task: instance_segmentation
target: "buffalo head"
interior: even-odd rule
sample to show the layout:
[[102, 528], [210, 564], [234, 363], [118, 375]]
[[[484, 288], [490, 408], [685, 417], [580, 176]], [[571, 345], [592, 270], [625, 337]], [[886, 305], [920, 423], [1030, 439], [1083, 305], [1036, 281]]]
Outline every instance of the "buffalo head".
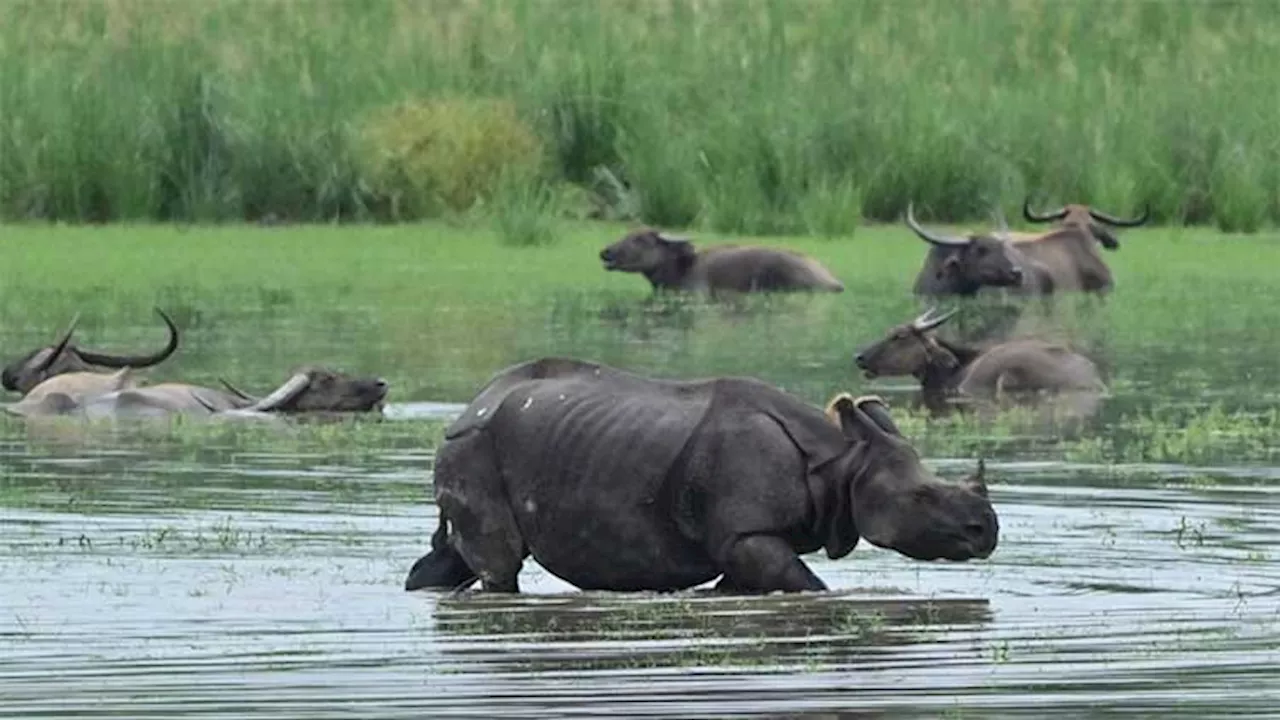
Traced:
[[1029, 197], [1024, 199], [1023, 216], [1029, 222], [1038, 223], [1060, 221], [1063, 226], [1074, 225], [1084, 228], [1105, 247], [1110, 250], [1117, 250], [1119, 246], [1118, 240], [1106, 225], [1117, 227], [1134, 227], [1142, 225], [1150, 218], [1150, 203], [1145, 206], [1142, 215], [1134, 219], [1123, 219], [1115, 217], [1081, 204], [1068, 204], [1056, 211], [1048, 213], [1037, 213], [1030, 208]]
[[925, 229], [914, 219], [913, 206], [909, 202], [906, 213], [906, 224], [922, 239], [935, 247], [927, 259], [917, 286], [931, 289], [930, 294], [954, 294], [967, 295], [975, 293], [982, 287], [1019, 287], [1025, 281], [1020, 252], [1004, 236], [971, 234], [963, 236], [949, 236]]
[[827, 413], [851, 441], [864, 445], [861, 455], [849, 468], [855, 477], [851, 478], [848, 500], [856, 533], [876, 546], [891, 549], [917, 560], [946, 559], [956, 561], [989, 557], [998, 543], [998, 518], [988, 496], [982, 459], [973, 475], [958, 484], [943, 481], [922, 464], [914, 447], [902, 436], [881, 399], [872, 395], [858, 398], [842, 393], [828, 404]]
[[177, 349], [179, 342], [179, 333], [173, 321], [160, 309], [155, 308], [169, 329], [169, 340], [166, 346], [156, 353], [147, 355], [112, 355], [79, 348], [70, 342], [79, 318], [78, 313], [59, 341], [54, 345], [34, 350], [11, 362], [0, 373], [0, 383], [5, 389], [24, 394], [48, 378], [70, 372], [89, 372], [101, 367], [114, 368], [140, 368], [156, 365], [168, 358]]
[[373, 377], [355, 377], [325, 368], [315, 366], [300, 368], [281, 386], [266, 396], [259, 399], [242, 392], [223, 380], [228, 389], [247, 403], [244, 409], [265, 412], [302, 413], [307, 412], [365, 412], [380, 409], [389, 387], [384, 379]]
[[951, 318], [959, 309], [936, 316], [933, 307], [909, 323], [893, 327], [884, 338], [870, 345], [855, 355], [854, 362], [869, 379], [879, 375], [892, 376], [914, 375], [919, 377], [930, 367], [938, 366], [950, 369], [957, 365], [957, 359], [933, 337], [932, 331]]
[[652, 228], [642, 228], [630, 232], [620, 240], [604, 248], [599, 254], [606, 270], [642, 273], [648, 275], [660, 273], [677, 275], [681, 274], [693, 264], [696, 252], [691, 242], [684, 239], [669, 237]]

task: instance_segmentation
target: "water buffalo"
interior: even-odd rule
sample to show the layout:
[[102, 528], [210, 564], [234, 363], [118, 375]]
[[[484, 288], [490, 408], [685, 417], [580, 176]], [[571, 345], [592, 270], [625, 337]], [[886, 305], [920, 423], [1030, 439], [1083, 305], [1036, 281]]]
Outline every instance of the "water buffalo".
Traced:
[[[213, 415], [252, 416], [270, 413], [366, 412], [380, 410], [388, 389], [387, 383], [380, 378], [355, 377], [321, 367], [305, 367], [298, 370], [276, 390], [261, 398], [250, 396], [229, 385], [226, 391], [182, 383], [164, 383], [142, 387], [131, 385], [109, 389], [98, 393], [73, 395], [57, 391], [42, 393], [35, 399], [27, 398], [6, 408], [10, 414], [32, 416], [82, 414], [91, 418], [110, 417], [157, 417], [177, 414], [203, 416]], [[63, 375], [46, 382], [55, 384]]]
[[168, 327], [169, 337], [167, 345], [158, 352], [147, 355], [114, 355], [87, 350], [69, 343], [80, 315], [75, 317], [61, 339], [54, 345], [34, 350], [8, 364], [0, 374], [0, 385], [10, 391], [26, 394], [46, 379], [65, 373], [90, 372], [97, 367], [120, 368], [142, 368], [159, 364], [175, 352], [179, 343], [179, 332], [172, 320], [160, 308], [155, 309]]
[[404, 588], [464, 588], [479, 579], [485, 591], [518, 592], [517, 576], [528, 554], [554, 575], [582, 589], [674, 591], [721, 577], [718, 590], [745, 592], [821, 590], [826, 587], [797, 556], [823, 548], [831, 559], [845, 557], [861, 538], [915, 559], [961, 561], [989, 556], [997, 544], [998, 524], [980, 472], [961, 484], [944, 483], [922, 464], [912, 445], [900, 434], [878, 398], [837, 397], [831, 404], [839, 425], [818, 409], [757, 379], [727, 378], [685, 381], [649, 379], [606, 366], [564, 358], [545, 358], [513, 366], [494, 376], [448, 429], [435, 461], [434, 491], [440, 514], [429, 552], [411, 567]]
[[973, 233], [961, 236], [949, 236], [923, 228], [914, 217], [913, 204], [909, 202], [906, 212], [906, 224], [916, 235], [930, 244], [930, 250], [915, 281], [913, 293], [924, 296], [973, 296], [984, 288], [1007, 288], [1018, 294], [1036, 294], [1044, 291], [1049, 279], [1046, 269], [1027, 256], [1007, 237]]
[[[1083, 230], [1107, 249], [1114, 251], [1119, 249], [1119, 241], [1106, 225], [1117, 227], [1136, 227], [1145, 224], [1150, 216], [1150, 204], [1145, 205], [1143, 213], [1140, 217], [1128, 220], [1115, 217], [1081, 204], [1069, 204], [1051, 213], [1037, 213], [1030, 208], [1030, 197], [1024, 199], [1023, 216], [1028, 222], [1039, 223], [1058, 221], [1060, 228], [1078, 228]], [[1045, 234], [1037, 234], [1030, 238], [1042, 238]]]
[[812, 291], [843, 292], [844, 286], [826, 268], [812, 258], [787, 250], [753, 246], [722, 245], [699, 250], [687, 239], [669, 237], [652, 228], [640, 228], [600, 251], [600, 257], [607, 271], [642, 273], [656, 290], [678, 290], [716, 293], [725, 291], [742, 292], [769, 292]]
[[1146, 222], [1150, 213], [1149, 204], [1145, 209], [1143, 215], [1133, 220], [1123, 220], [1078, 204], [1068, 205], [1053, 213], [1041, 215], [1031, 210], [1028, 199], [1024, 199], [1023, 217], [1031, 222], [1061, 221], [1058, 226], [1044, 233], [1011, 236], [1015, 246], [1023, 255], [1035, 261], [1047, 271], [1049, 279], [1046, 292], [1059, 291], [1083, 292], [1104, 295], [1114, 287], [1113, 275], [1098, 250], [1098, 243], [1110, 250], [1118, 250], [1119, 244], [1115, 236], [1102, 222], [1119, 227], [1137, 226]]
[[952, 397], [989, 399], [1029, 392], [1081, 392], [1099, 393], [1105, 390], [1096, 365], [1087, 358], [1061, 345], [1033, 339], [1017, 339], [974, 348], [940, 338], [933, 332], [959, 310], [939, 315], [931, 308], [911, 322], [892, 328], [887, 336], [857, 353], [853, 362], [869, 377], [911, 375], [920, 382], [925, 405], [935, 411], [945, 410]]

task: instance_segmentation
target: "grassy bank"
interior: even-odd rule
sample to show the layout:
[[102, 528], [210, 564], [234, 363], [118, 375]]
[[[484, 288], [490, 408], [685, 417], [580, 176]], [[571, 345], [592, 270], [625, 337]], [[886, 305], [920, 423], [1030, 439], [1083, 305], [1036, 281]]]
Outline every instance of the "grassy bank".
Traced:
[[[0, 213], [9, 218], [234, 220], [270, 216], [302, 220], [436, 216], [478, 200], [535, 214], [596, 207], [564, 184], [597, 190], [609, 213], [636, 214], [652, 223], [764, 234], [846, 234], [860, 218], [894, 220], [910, 198], [938, 219], [975, 219], [998, 199], [1011, 208], [1029, 191], [1050, 203], [1083, 200], [1126, 214], [1150, 199], [1158, 222], [1212, 223], [1248, 231], [1280, 218], [1280, 149], [1272, 125], [1280, 105], [1272, 86], [1280, 68], [1280, 6], [1269, 3], [1174, 3], [1028, 0], [792, 1], [628, 2], [506, 0], [210, 2], [16, 0], [6, 4], [0, 43]], [[465, 110], [436, 112], [449, 97], [506, 101], [537, 139], [543, 161], [535, 190], [504, 191], [487, 180], [460, 194], [420, 179], [492, 173], [522, 141], [436, 153], [402, 166], [390, 161], [429, 136], [452, 148], [474, 123]], [[433, 112], [413, 115], [409, 126], [370, 132], [371, 117], [404, 101], [425, 102]], [[625, 186], [600, 181], [602, 167]], [[401, 202], [416, 191], [430, 202]]]

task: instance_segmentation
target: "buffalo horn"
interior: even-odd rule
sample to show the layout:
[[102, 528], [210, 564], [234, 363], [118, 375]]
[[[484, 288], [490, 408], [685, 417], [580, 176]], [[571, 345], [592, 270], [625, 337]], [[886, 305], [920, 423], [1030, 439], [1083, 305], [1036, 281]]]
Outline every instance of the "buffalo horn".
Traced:
[[219, 377], [218, 380], [228, 391], [240, 399], [253, 403], [257, 402], [258, 398], [251, 396], [233, 385], [230, 382], [223, 378]]
[[909, 201], [906, 212], [906, 223], [919, 237], [932, 244], [944, 246], [964, 246], [969, 244], [968, 238], [960, 238], [952, 237], [931, 232], [920, 226], [914, 217], [913, 210], [913, 203]]
[[274, 391], [256, 402], [250, 409], [260, 411], [271, 411], [292, 400], [307, 388], [311, 380], [310, 376], [306, 373], [296, 373], [282, 385]]
[[1146, 202], [1142, 216], [1135, 219], [1124, 220], [1090, 208], [1089, 213], [1094, 219], [1116, 227], [1134, 227], [1144, 224], [1149, 219], [1150, 213], [1150, 204]]
[[1031, 210], [1029, 197], [1024, 199], [1023, 210], [1023, 215], [1026, 220], [1030, 222], [1047, 222], [1060, 220], [1065, 217], [1067, 212], [1065, 207], [1051, 213], [1043, 214], [1038, 214]]
[[954, 308], [941, 316], [935, 316], [936, 307], [930, 307], [925, 313], [913, 320], [912, 325], [918, 332], [925, 332], [936, 328], [948, 320], [958, 312], [960, 308]]
[[998, 203], [992, 210], [992, 219], [997, 229], [997, 237], [1002, 240], [1008, 239], [1010, 231], [1002, 209]]
[[125, 355], [112, 355], [80, 349], [75, 350], [76, 354], [85, 361], [91, 364], [107, 367], [132, 367], [139, 368], [155, 365], [166, 359], [177, 349], [179, 342], [179, 332], [172, 320], [164, 311], [157, 307], [155, 311], [159, 314], [167, 326], [169, 333], [169, 339], [167, 345], [162, 349], [154, 354], [133, 356]]
[[35, 371], [41, 372], [49, 368], [53, 363], [64, 351], [71, 339], [79, 320], [80, 314], [76, 313], [65, 332], [57, 344], [51, 349], [49, 353], [39, 364]]

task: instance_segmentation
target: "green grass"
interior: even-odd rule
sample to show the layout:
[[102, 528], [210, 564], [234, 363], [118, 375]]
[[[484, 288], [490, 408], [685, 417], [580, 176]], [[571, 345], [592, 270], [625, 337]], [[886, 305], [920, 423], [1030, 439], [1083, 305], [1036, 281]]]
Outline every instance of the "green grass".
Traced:
[[[10, 218], [232, 220], [268, 216], [307, 220], [390, 217], [389, 205], [371, 189], [357, 138], [371, 115], [406, 100], [476, 97], [510, 100], [547, 149], [548, 178], [598, 189], [601, 167], [628, 183], [624, 204], [652, 223], [758, 234], [847, 233], [860, 219], [894, 220], [911, 199], [933, 218], [984, 219], [993, 201], [1011, 208], [1029, 191], [1049, 202], [1086, 201], [1126, 214], [1150, 199], [1158, 222], [1214, 223], [1225, 229], [1251, 231], [1280, 218], [1280, 145], [1272, 125], [1280, 107], [1273, 80], [1280, 72], [1280, 6], [1274, 3], [1009, 0], [806, 0], [646, 0], [639, 2], [503, 0], [311, 0], [303, 1], [209, 0], [205, 2], [12, 0], [0, 32], [0, 215]], [[526, 215], [508, 215], [514, 243], [546, 237]]]
[[[719, 304], [679, 297], [652, 301], [648, 284], [641, 276], [602, 271], [597, 250], [623, 233], [623, 224], [557, 223], [558, 244], [534, 248], [507, 247], [493, 227], [470, 228], [435, 222], [398, 226], [187, 227], [118, 225], [100, 228], [11, 225], [0, 231], [0, 253], [22, 261], [0, 266], [0, 355], [8, 357], [50, 341], [76, 311], [82, 314], [76, 341], [100, 349], [138, 349], [160, 346], [165, 335], [151, 305], [169, 310], [184, 333], [180, 352], [145, 377], [213, 384], [222, 376], [259, 394], [275, 386], [297, 365], [315, 363], [389, 379], [392, 401], [467, 401], [496, 370], [550, 353], [591, 359], [662, 377], [754, 376], [776, 384], [818, 405], [840, 391], [886, 393], [906, 432], [932, 457], [1057, 457], [1085, 462], [1272, 462], [1280, 439], [1268, 365], [1280, 351], [1280, 308], [1261, 300], [1273, 295], [1280, 247], [1270, 236], [1231, 236], [1200, 228], [1126, 231], [1120, 252], [1105, 254], [1117, 277], [1116, 291], [1105, 304], [1063, 299], [1053, 323], [1038, 322], [1108, 366], [1112, 393], [1100, 418], [1083, 432], [1061, 436], [1031, 429], [1024, 416], [1012, 412], [988, 422], [970, 419], [931, 421], [906, 409], [910, 379], [867, 382], [852, 367], [853, 352], [922, 310], [908, 290], [926, 247], [900, 226], [859, 227], [857, 244], [802, 237], [767, 241], [807, 252], [829, 266], [848, 288], [840, 295], [753, 297]], [[431, 447], [439, 428], [390, 422], [366, 427], [319, 426], [288, 434], [230, 427], [179, 426], [168, 441], [195, 454], [206, 448], [261, 443], [270, 451], [322, 451], [336, 458], [359, 459], [367, 449]], [[987, 311], [982, 304], [966, 303], [957, 324]], [[724, 242], [727, 236], [697, 234], [698, 244]]]

